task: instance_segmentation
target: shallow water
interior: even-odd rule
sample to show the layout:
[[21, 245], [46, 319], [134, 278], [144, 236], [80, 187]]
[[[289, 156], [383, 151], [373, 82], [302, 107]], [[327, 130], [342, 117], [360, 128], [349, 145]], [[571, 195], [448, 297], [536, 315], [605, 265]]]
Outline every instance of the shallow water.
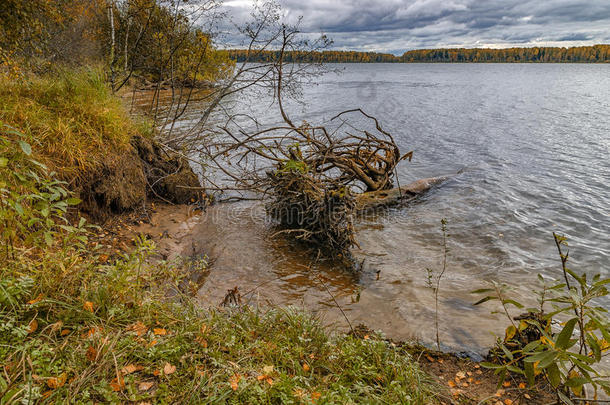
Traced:
[[[535, 285], [537, 272], [549, 277], [560, 277], [560, 265], [552, 236], [553, 230], [569, 236], [572, 269], [610, 276], [610, 65], [456, 64], [352, 64], [332, 66], [344, 72], [321, 77], [316, 85], [305, 86], [303, 96], [306, 105], [289, 104], [294, 121], [323, 122], [342, 110], [359, 106], [378, 117], [386, 129], [393, 133], [403, 152], [414, 149], [414, 160], [399, 167], [400, 184], [427, 177], [454, 173], [451, 179], [411, 205], [390, 210], [359, 221], [357, 240], [361, 247], [354, 252], [364, 266], [358, 277], [344, 273], [328, 262], [312, 265], [307, 251], [281, 238], [269, 238], [273, 231], [265, 221], [263, 208], [246, 203], [220, 205], [209, 209], [197, 229], [201, 248], [217, 261], [199, 294], [202, 304], [218, 305], [227, 289], [238, 285], [243, 293], [256, 290], [246, 297], [253, 303], [296, 304], [317, 311], [328, 321], [346, 329], [347, 324], [335, 300], [352, 324], [363, 323], [396, 339], [415, 337], [429, 344], [434, 342], [434, 296], [427, 284], [427, 267], [438, 273], [442, 265], [440, 218], [447, 218], [450, 236], [448, 266], [440, 287], [440, 338], [446, 348], [482, 352], [507, 322], [499, 315], [492, 315], [493, 306], [473, 307], [476, 297], [469, 292], [493, 280], [513, 285], [516, 299], [524, 299]], [[277, 112], [263, 97], [243, 97], [230, 108], [250, 110], [264, 122], [277, 121]]]

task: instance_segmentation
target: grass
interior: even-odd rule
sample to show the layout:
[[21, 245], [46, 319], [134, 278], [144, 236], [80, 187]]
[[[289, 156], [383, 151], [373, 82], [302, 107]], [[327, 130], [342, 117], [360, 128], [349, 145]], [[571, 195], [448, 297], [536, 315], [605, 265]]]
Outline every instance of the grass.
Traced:
[[82, 252], [57, 250], [33, 261], [21, 254], [16, 261], [4, 263], [0, 285], [0, 363], [5, 368], [0, 380], [0, 402], [5, 403], [18, 400], [76, 403], [146, 401], [167, 403], [434, 403], [436, 387], [407, 353], [382, 340], [329, 335], [316, 318], [292, 308], [259, 312], [248, 308], [208, 312], [200, 309], [185, 295], [168, 301], [161, 288], [153, 287], [173, 280], [176, 286], [183, 275], [181, 266], [167, 263], [146, 264], [140, 273], [142, 289], [136, 290], [136, 273], [143, 257], [137, 251], [109, 265], [98, 265], [96, 255], [86, 255]]
[[51, 170], [58, 172], [62, 179], [72, 179], [87, 171], [91, 171], [100, 167], [101, 163], [126, 150], [133, 135], [150, 133], [150, 128], [145, 125], [131, 120], [120, 100], [112, 94], [106, 85], [105, 76], [101, 68], [83, 68], [79, 70], [60, 69], [44, 76], [26, 75], [22, 78], [16, 79], [0, 74], [0, 121], [17, 128], [36, 142], [44, 152], [40, 158]]
[[[67, 221], [68, 207], [78, 203], [55, 176], [55, 167], [67, 172], [94, 166], [106, 148], [125, 148], [136, 125], [127, 122], [116, 101], [111, 101], [94, 71], [63, 74], [58, 84], [48, 79], [29, 79], [29, 83], [9, 84], [16, 94], [3, 87], [2, 118], [16, 127], [25, 128], [24, 133], [4, 126], [0, 132], [0, 244], [6, 249], [0, 249], [0, 403], [296, 403], [434, 403], [439, 389], [406, 351], [380, 339], [364, 339], [328, 333], [312, 315], [290, 308], [259, 312], [249, 308], [204, 312], [184, 291], [190, 263], [156, 261], [149, 259], [155, 248], [150, 241], [140, 238], [135, 249], [110, 262], [90, 239], [90, 229], [84, 220]], [[32, 148], [32, 141], [44, 146]]]

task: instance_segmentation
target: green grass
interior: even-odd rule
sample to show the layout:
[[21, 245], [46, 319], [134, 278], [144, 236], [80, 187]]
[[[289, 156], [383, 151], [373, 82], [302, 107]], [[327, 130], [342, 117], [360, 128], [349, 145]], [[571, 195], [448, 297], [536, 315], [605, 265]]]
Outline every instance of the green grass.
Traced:
[[[93, 257], [81, 255], [58, 253], [35, 263], [24, 258], [3, 267], [0, 285], [0, 361], [6, 372], [0, 379], [2, 401], [26, 400], [74, 403], [144, 401], [159, 403], [434, 403], [436, 387], [407, 353], [382, 340], [329, 334], [314, 317], [303, 312], [290, 308], [259, 312], [249, 308], [209, 312], [198, 309], [186, 295], [168, 301], [161, 290], [153, 287], [163, 281], [180, 279], [181, 267], [165, 263], [143, 266], [140, 276], [141, 290], [135, 288], [140, 259], [137, 252], [109, 265], [96, 265]], [[128, 374], [130, 366], [137, 371]]]

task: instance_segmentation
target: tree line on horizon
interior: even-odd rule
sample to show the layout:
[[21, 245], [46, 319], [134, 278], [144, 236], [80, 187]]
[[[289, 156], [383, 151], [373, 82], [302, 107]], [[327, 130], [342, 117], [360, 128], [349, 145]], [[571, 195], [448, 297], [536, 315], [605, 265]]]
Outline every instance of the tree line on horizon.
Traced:
[[[497, 49], [481, 48], [450, 48], [410, 50], [399, 56], [387, 53], [330, 50], [319, 52], [286, 51], [284, 55], [284, 62], [329, 63], [606, 63], [610, 62], [610, 45], [594, 45], [568, 48], [562, 47], [542, 47]], [[248, 54], [246, 50], [238, 49], [226, 50], [228, 57], [238, 62], [271, 62], [279, 59], [280, 51], [267, 51]]]

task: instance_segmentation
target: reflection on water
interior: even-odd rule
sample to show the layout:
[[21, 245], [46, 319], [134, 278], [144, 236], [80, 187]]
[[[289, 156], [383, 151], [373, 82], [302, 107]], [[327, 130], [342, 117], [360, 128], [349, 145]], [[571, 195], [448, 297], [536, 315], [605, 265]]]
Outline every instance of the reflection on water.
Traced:
[[[479, 65], [375, 64], [371, 65], [345, 65], [343, 75], [330, 74], [303, 90], [304, 107], [295, 103], [288, 106], [295, 121], [321, 122], [348, 108], [360, 107], [379, 117], [404, 150], [415, 150], [413, 162], [402, 165], [399, 172], [401, 184], [426, 177], [453, 173], [457, 174], [414, 204], [358, 221], [358, 248], [354, 253], [365, 264], [358, 277], [343, 273], [331, 263], [318, 263], [310, 269], [311, 256], [303, 249], [284, 240], [267, 238], [271, 232], [264, 220], [264, 211], [244, 203], [212, 207], [198, 228], [201, 249], [217, 260], [210, 276], [199, 295], [203, 304], [218, 305], [227, 289], [238, 285], [243, 293], [260, 286], [248, 297], [253, 303], [297, 304], [319, 311], [327, 320], [345, 328], [346, 323], [318, 275], [354, 324], [362, 322], [395, 338], [415, 336], [430, 344], [434, 339], [432, 291], [426, 287], [426, 269], [440, 270], [442, 256], [440, 219], [448, 219], [450, 234], [449, 268], [441, 284], [441, 339], [447, 346], [479, 350], [494, 341], [489, 331], [500, 332], [506, 321], [488, 312], [494, 307], [473, 307], [470, 291], [492, 280], [514, 285], [516, 298], [523, 299], [535, 285], [537, 272], [553, 278], [560, 275], [560, 267], [551, 232], [566, 233], [570, 240], [572, 269], [610, 276], [610, 92], [610, 65]], [[231, 102], [230, 108], [252, 112], [263, 122], [274, 123], [278, 116], [269, 99], [245, 95]]]

